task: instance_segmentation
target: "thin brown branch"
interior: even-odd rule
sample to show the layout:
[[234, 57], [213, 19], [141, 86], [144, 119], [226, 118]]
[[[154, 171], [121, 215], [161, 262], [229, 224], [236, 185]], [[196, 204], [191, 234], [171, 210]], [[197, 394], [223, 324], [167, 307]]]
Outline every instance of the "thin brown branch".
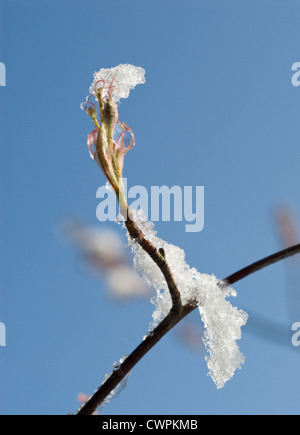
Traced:
[[130, 210], [128, 206], [127, 213], [127, 218], [125, 222], [128, 231], [131, 238], [139, 244], [142, 248], [151, 258], [157, 265], [160, 269], [167, 283], [168, 287], [172, 300], [172, 310], [178, 314], [180, 314], [182, 310], [182, 305], [180, 293], [172, 273], [168, 265], [165, 253], [163, 249], [158, 249], [147, 239], [143, 233], [138, 227], [134, 221], [130, 217]]
[[186, 315], [195, 307], [190, 307], [190, 310], [186, 309], [184, 314], [178, 315], [171, 311], [165, 319], [159, 324], [155, 330], [146, 337], [141, 343], [124, 361], [117, 369], [115, 369], [105, 382], [101, 386], [88, 401], [87, 403], [82, 406], [77, 413], [77, 415], [92, 415], [95, 410], [101, 405], [105, 399], [117, 386], [140, 360], [144, 357], [155, 344]]
[[[119, 367], [115, 369], [104, 383], [100, 387], [90, 399], [78, 410], [76, 415], [92, 415], [95, 410], [101, 405], [105, 399], [127, 375], [132, 369], [164, 335], [185, 317], [195, 309], [196, 305], [191, 302], [182, 307], [180, 314], [172, 309], [166, 317], [155, 329], [152, 333], [148, 335], [145, 339], [124, 361]], [[269, 256], [250, 265], [227, 277], [224, 281], [230, 285], [262, 269], [291, 256], [300, 253], [300, 244], [294, 246]], [[139, 238], [141, 234], [137, 231], [135, 239], [140, 243]], [[157, 251], [160, 256], [164, 257], [162, 252], [160, 253]], [[155, 253], [154, 258], [158, 258]], [[135, 232], [137, 230], [133, 227]], [[166, 274], [168, 279], [168, 272]]]
[[240, 270], [229, 276], [225, 280], [228, 284], [232, 284], [252, 274], [257, 272], [262, 269], [294, 255], [300, 253], [300, 244], [296, 244], [298, 245], [293, 246], [271, 255], [248, 266]]

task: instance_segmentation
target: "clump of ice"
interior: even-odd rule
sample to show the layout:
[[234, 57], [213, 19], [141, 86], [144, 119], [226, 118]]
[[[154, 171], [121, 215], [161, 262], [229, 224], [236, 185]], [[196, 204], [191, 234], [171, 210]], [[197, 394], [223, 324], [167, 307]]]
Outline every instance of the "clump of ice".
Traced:
[[[131, 376], [131, 372], [129, 372], [122, 380], [111, 392], [104, 400], [98, 408], [98, 410], [102, 410], [102, 408], [108, 404], [115, 398], [120, 394], [127, 385], [128, 381]], [[109, 374], [106, 375], [102, 384], [103, 385], [106, 381], [112, 374], [114, 371], [119, 369], [120, 365], [124, 362], [128, 355], [123, 356], [120, 360], [118, 364], [115, 360], [113, 366], [113, 372]]]
[[[182, 303], [186, 304], [189, 300], [194, 300], [198, 306], [205, 329], [204, 342], [209, 355], [206, 359], [210, 375], [218, 388], [222, 388], [228, 380], [232, 378], [236, 370], [241, 367], [245, 360], [236, 342], [241, 339], [241, 327], [246, 324], [248, 316], [245, 312], [232, 306], [226, 298], [230, 296], [236, 296], [236, 292], [230, 287], [212, 275], [203, 274], [192, 268], [185, 262], [185, 252], [178, 247], [168, 243], [156, 236], [153, 223], [146, 221], [142, 211], [134, 209], [133, 214], [135, 221], [146, 236], [157, 249], [163, 248], [166, 254], [166, 258], [181, 294]], [[152, 322], [150, 326], [149, 333], [163, 320], [169, 312], [172, 305], [171, 299], [167, 285], [162, 273], [158, 267], [142, 248], [128, 236], [129, 244], [134, 254], [134, 265], [136, 270], [156, 291], [156, 296], [152, 301], [155, 305]]]
[[102, 98], [105, 99], [108, 95], [109, 90], [111, 91], [113, 102], [118, 103], [121, 98], [128, 98], [130, 92], [136, 85], [145, 83], [145, 70], [140, 67], [128, 64], [121, 64], [118, 66], [113, 68], [107, 69], [103, 68], [99, 71], [94, 73], [94, 80], [91, 86], [90, 91], [91, 95], [95, 95], [95, 86], [103, 88], [102, 94]]

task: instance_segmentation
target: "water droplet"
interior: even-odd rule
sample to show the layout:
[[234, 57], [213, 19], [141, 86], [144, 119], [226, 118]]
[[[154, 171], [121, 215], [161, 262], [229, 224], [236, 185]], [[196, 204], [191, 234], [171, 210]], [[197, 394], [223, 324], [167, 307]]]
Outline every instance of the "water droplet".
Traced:
[[95, 160], [96, 146], [97, 139], [98, 137], [98, 131], [96, 128], [92, 133], [88, 135], [88, 138], [87, 143], [91, 158], [94, 160]]
[[113, 369], [114, 371], [119, 369], [120, 367], [120, 363], [117, 363], [115, 360], [113, 363]]
[[131, 145], [131, 146], [135, 144], [133, 143], [132, 145], [132, 143], [134, 139], [133, 133], [127, 128], [127, 126], [118, 122], [115, 127], [113, 135], [113, 139], [117, 146], [126, 148]]
[[122, 143], [122, 138], [123, 130], [121, 124], [117, 122], [116, 126], [115, 127], [113, 135], [113, 139], [117, 146], [120, 147]]
[[134, 145], [134, 141], [133, 144], [132, 143], [132, 142], [134, 139], [134, 137], [131, 131], [130, 130], [126, 130], [124, 134], [124, 144], [125, 148], [131, 145], [133, 145]]
[[121, 364], [126, 360], [129, 355], [130, 354], [127, 354], [123, 356], [120, 360], [120, 364]]
[[88, 110], [89, 104], [86, 100], [85, 102], [82, 102], [80, 106], [81, 109], [85, 111], [86, 111]]
[[111, 192], [115, 191], [114, 190], [110, 183], [109, 182], [108, 180], [106, 183], [106, 189]]

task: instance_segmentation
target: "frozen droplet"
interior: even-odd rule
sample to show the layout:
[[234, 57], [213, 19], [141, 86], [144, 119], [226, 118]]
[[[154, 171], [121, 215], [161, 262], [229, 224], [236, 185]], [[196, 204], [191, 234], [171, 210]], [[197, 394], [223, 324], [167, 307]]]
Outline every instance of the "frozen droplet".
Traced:
[[115, 127], [113, 135], [113, 139], [118, 148], [125, 148], [134, 146], [134, 137], [133, 133], [129, 127], [125, 124], [122, 124], [118, 121]]
[[119, 369], [120, 367], [120, 363], [116, 362], [115, 360], [113, 363], [113, 369], [114, 371]]
[[106, 189], [111, 192], [114, 192], [114, 190], [112, 186], [109, 182], [108, 180], [106, 183]]
[[88, 135], [88, 138], [87, 143], [90, 155], [93, 160], [95, 160], [96, 146], [97, 141], [98, 137], [98, 129], [95, 129], [92, 133]]
[[130, 354], [128, 354], [124, 355], [121, 359], [120, 357], [120, 364], [121, 364], [126, 360], [129, 355]]
[[89, 103], [86, 101], [85, 101], [81, 103], [80, 108], [85, 111], [87, 111], [89, 107], [90, 103]]
[[113, 136], [113, 140], [119, 148], [121, 146], [122, 140], [123, 129], [121, 124], [118, 122], [117, 121], [114, 131]]
[[89, 95], [86, 99], [86, 101], [82, 102], [80, 106], [82, 110], [84, 110], [87, 114], [89, 116], [93, 119], [97, 118], [97, 110], [95, 105], [88, 100], [92, 97], [90, 96]]
[[133, 133], [129, 130], [126, 130], [124, 133], [124, 144], [125, 148], [130, 147], [128, 146], [133, 146], [134, 144], [134, 137]]

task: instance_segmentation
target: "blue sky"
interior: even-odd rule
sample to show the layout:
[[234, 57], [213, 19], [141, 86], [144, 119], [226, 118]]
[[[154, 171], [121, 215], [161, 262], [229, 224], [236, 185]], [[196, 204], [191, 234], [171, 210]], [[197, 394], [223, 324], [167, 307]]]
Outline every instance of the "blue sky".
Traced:
[[[205, 227], [201, 233], [186, 233], [184, 223], [156, 223], [160, 237], [186, 250], [188, 263], [205, 273], [213, 273], [222, 278], [254, 261], [282, 248], [276, 230], [273, 212], [278, 204], [291, 205], [300, 222], [299, 189], [300, 88], [291, 86], [292, 64], [300, 61], [300, 5], [298, 1], [258, 0], [186, 0], [141, 2], [137, 0], [42, 0], [0, 0], [1, 28], [0, 61], [6, 64], [8, 86], [0, 88], [1, 128], [1, 294], [0, 319], [7, 326], [7, 348], [0, 348], [0, 412], [7, 414], [64, 414], [77, 410], [77, 392], [92, 393], [111, 369], [113, 362], [133, 350], [147, 330], [153, 308], [149, 301], [119, 304], [109, 299], [104, 285], [79, 267], [76, 255], [60, 234], [60, 223], [66, 216], [74, 216], [96, 226], [97, 188], [105, 183], [103, 175], [89, 157], [85, 140], [92, 126], [79, 106], [86, 96], [94, 70], [130, 62], [146, 69], [146, 84], [135, 89], [119, 108], [120, 119], [131, 126], [136, 135], [136, 148], [126, 156], [124, 173], [130, 185], [205, 186]], [[265, 330], [252, 335], [250, 322], [239, 345], [246, 357], [246, 365], [223, 390], [217, 391], [208, 374], [203, 355], [186, 349], [171, 332], [135, 369], [126, 389], [102, 411], [106, 414], [299, 413], [299, 352], [286, 341], [282, 347], [263, 338]], [[234, 303], [244, 309], [291, 329], [287, 311], [287, 265], [281, 263], [237, 284], [238, 296]]]

